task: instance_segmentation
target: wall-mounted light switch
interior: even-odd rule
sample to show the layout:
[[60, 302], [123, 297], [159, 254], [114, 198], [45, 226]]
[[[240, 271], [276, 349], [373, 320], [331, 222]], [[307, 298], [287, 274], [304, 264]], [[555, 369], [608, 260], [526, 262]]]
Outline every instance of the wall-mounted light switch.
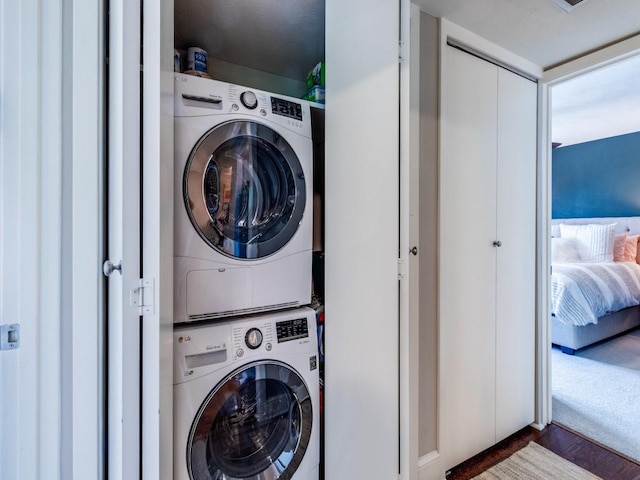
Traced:
[[20, 324], [6, 324], [4, 325], [0, 325], [0, 350], [11, 350], [19, 348], [20, 344]]

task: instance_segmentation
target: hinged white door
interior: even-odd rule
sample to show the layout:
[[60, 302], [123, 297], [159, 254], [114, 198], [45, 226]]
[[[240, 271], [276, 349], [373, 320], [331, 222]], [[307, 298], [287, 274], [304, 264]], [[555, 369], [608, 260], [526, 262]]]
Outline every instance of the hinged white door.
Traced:
[[140, 310], [130, 300], [132, 292], [139, 288], [140, 270], [140, 58], [140, 5], [137, 1], [115, 0], [110, 3], [109, 60], [109, 107], [108, 140], [109, 144], [108, 173], [108, 243], [107, 258], [114, 264], [121, 264], [121, 269], [112, 273], [108, 279], [108, 468], [110, 480], [139, 478], [141, 444], [140, 440]]
[[329, 479], [395, 479], [399, 471], [399, 286], [398, 282], [399, 218], [399, 116], [400, 96], [398, 50], [400, 15], [400, 2], [357, 0], [353, 1], [327, 0], [326, 5], [326, 62], [327, 66], [326, 109], [325, 295], [326, 331], [325, 477]]
[[173, 176], [173, 1], [145, 3], [143, 17], [141, 3], [116, 0], [110, 4], [110, 70], [109, 245], [108, 258], [115, 264], [121, 263], [121, 274], [116, 272], [109, 276], [109, 468], [110, 478], [161, 480], [173, 478], [172, 389], [172, 328]]
[[142, 207], [141, 239], [143, 271], [140, 278], [153, 281], [152, 285], [145, 285], [144, 296], [153, 291], [153, 310], [145, 311], [142, 318], [142, 353], [141, 454], [141, 471], [143, 480], [173, 480], [173, 308], [173, 88], [174, 84], [173, 61], [174, 1], [164, 0], [160, 2], [145, 2], [143, 19], [144, 71], [142, 78], [143, 101], [142, 106]]

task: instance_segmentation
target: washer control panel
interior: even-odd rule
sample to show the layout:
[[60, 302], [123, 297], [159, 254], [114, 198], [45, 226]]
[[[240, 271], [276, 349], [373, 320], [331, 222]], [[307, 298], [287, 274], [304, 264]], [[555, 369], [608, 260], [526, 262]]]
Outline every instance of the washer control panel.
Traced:
[[249, 328], [246, 326], [232, 326], [233, 355], [234, 359], [239, 359], [261, 351], [271, 351], [273, 347], [274, 337], [274, 331], [272, 322], [264, 322], [266, 323], [254, 324]]
[[282, 321], [276, 323], [276, 331], [278, 343], [307, 338], [309, 335], [308, 323], [306, 317]]
[[316, 314], [312, 309], [304, 307], [299, 309], [262, 314], [249, 319], [245, 318], [213, 322], [202, 322], [179, 326], [174, 329], [174, 384], [191, 381], [225, 368], [235, 368], [234, 363], [240, 364], [258, 359], [275, 359], [286, 361], [297, 358], [307, 359], [311, 357], [316, 358], [318, 351], [316, 331]]

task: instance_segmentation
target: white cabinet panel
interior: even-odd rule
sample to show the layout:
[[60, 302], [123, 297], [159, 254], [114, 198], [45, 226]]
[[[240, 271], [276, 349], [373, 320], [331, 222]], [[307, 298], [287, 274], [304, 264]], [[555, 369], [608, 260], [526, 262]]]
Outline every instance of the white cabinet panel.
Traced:
[[536, 83], [453, 47], [447, 47], [445, 51], [442, 92], [442, 150], [440, 170], [440, 419], [440, 438], [445, 467], [451, 467], [472, 456], [533, 421], [534, 409], [535, 282], [536, 92]]

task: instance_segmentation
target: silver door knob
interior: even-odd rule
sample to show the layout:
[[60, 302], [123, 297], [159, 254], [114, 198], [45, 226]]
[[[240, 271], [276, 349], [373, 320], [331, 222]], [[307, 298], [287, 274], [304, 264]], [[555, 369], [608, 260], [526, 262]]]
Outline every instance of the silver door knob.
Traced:
[[114, 264], [111, 260], [106, 260], [103, 265], [103, 274], [107, 277], [108, 277], [115, 271], [119, 271], [117, 272], [122, 273], [122, 265], [120, 261], [118, 264]]
[[497, 240], [498, 241], [493, 241], [493, 246], [496, 247], [501, 247], [502, 243], [501, 241]]

